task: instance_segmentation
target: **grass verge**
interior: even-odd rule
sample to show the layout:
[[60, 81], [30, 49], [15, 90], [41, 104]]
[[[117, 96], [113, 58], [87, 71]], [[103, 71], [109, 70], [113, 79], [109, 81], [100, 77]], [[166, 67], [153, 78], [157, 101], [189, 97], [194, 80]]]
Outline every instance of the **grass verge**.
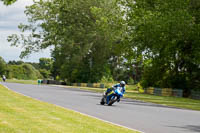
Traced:
[[143, 101], [148, 102], [159, 104], [167, 106], [175, 107], [184, 109], [188, 109], [200, 111], [200, 100], [197, 100], [186, 98], [171, 97], [167, 96], [157, 96], [148, 94], [144, 94], [132, 92], [127, 92], [126, 95], [126, 97], [134, 99]]
[[28, 133], [26, 132], [33, 133], [39, 132], [46, 133], [73, 133], [114, 133], [118, 132], [129, 133], [135, 133], [137, 132], [125, 128], [110, 124], [78, 113], [50, 104], [43, 102], [38, 101], [21, 95], [11, 91], [1, 85], [0, 86], [0, 132], [5, 133]]
[[6, 82], [15, 83], [29, 84], [38, 84], [37, 81], [38, 80], [23, 80], [11, 79], [7, 79]]

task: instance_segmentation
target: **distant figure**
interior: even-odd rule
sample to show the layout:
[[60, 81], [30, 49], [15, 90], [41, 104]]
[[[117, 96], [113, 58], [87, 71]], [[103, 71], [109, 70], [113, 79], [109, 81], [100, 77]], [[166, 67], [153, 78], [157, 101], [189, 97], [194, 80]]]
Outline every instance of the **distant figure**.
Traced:
[[43, 80], [38, 79], [38, 85], [41, 85], [42, 81]]
[[4, 83], [6, 80], [6, 76], [4, 75], [2, 77]]

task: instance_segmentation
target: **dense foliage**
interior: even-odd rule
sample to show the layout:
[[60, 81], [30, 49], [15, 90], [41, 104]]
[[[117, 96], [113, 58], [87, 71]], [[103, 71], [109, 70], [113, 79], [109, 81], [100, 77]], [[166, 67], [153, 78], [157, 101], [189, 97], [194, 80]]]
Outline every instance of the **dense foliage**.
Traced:
[[2, 57], [0, 57], [0, 76], [4, 75], [6, 71], [6, 63]]
[[42, 78], [42, 76], [39, 72], [39, 71], [35, 69], [32, 65], [28, 64], [23, 64], [21, 65], [9, 65], [7, 71], [7, 77], [9, 78], [24, 79], [24, 80], [35, 79]]
[[133, 0], [127, 0], [126, 4], [129, 8], [128, 17], [128, 21], [130, 37], [130, 42], [129, 46], [136, 49], [144, 56], [143, 60], [149, 60], [148, 65], [144, 66], [144, 71], [142, 77], [142, 85], [146, 87], [148, 86], [163, 87], [168, 87], [185, 89], [187, 95], [191, 88], [196, 89], [200, 89], [200, 33], [200, 17], [198, 12], [200, 11], [200, 1], [192, 0], [170, 0], [166, 1], [162, 0]]
[[9, 5], [10, 5], [17, 1], [17, 0], [0, 0], [1, 1], [4, 3], [2, 4]]
[[53, 65], [53, 60], [49, 58], [40, 58], [39, 61], [39, 70], [43, 77], [45, 78], [49, 78], [54, 75], [51, 74], [51, 72], [53, 68], [52, 69]]
[[52, 1], [42, 1], [36, 2], [31, 6], [27, 8], [26, 13], [29, 18], [30, 25], [20, 25], [19, 27], [23, 32], [31, 29], [32, 33], [26, 38], [22, 34], [22, 40], [15, 35], [9, 38], [9, 41], [13, 41], [13, 45], [17, 45], [17, 43], [21, 43], [27, 48], [22, 52], [21, 57], [23, 57], [32, 52], [37, 51], [43, 48], [53, 45], [55, 48], [52, 54], [54, 61], [53, 67], [57, 68], [52, 71], [54, 77], [58, 76], [70, 82], [96, 82], [100, 80], [104, 76], [110, 76], [110, 61], [113, 60], [123, 52], [120, 49], [120, 44], [121, 38], [124, 32], [121, 32], [125, 29], [121, 22], [124, 21], [120, 8], [115, 0], [109, 1], [105, 0], [101, 1], [95, 0], [85, 0], [71, 1], [56, 0]]
[[39, 63], [31, 62], [16, 61], [14, 60], [7, 63], [4, 61], [2, 57], [0, 57], [0, 76], [5, 75], [6, 75], [7, 78], [12, 79], [12, 78], [21, 79], [29, 80], [30, 79], [51, 78], [52, 74], [51, 74], [53, 62], [52, 61], [50, 58], [41, 58], [39, 59]]
[[30, 36], [20, 35], [22, 36], [12, 35], [7, 39], [15, 46], [22, 44], [25, 49], [21, 54], [21, 57], [48, 47], [53, 46], [52, 56], [53, 60], [51, 72], [54, 78], [58, 77], [69, 82], [97, 82], [106, 79], [113, 80], [119, 80], [124, 79], [129, 82], [140, 81], [144, 87], [152, 86], [157, 87], [171, 87], [185, 90], [186, 96], [190, 94], [190, 89], [200, 89], [200, 14], [200, 1], [196, 0], [105, 0], [55, 0], [45, 1], [41, 0], [28, 7], [25, 12], [29, 19], [29, 25], [20, 24], [19, 28], [22, 32], [31, 31]]

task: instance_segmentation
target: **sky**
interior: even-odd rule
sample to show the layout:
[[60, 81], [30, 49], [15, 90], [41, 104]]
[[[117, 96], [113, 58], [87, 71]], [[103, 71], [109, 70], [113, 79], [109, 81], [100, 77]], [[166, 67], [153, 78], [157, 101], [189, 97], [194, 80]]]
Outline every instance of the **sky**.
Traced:
[[[27, 18], [25, 14], [24, 15], [25, 6], [30, 5], [33, 3], [32, 0], [18, 0], [17, 2], [12, 5], [8, 6], [3, 5], [3, 4], [0, 0], [0, 56], [7, 62], [11, 60], [21, 60], [19, 57], [20, 54], [22, 50], [22, 48], [18, 47], [11, 47], [9, 42], [7, 40], [7, 36], [14, 34], [20, 34], [20, 32], [18, 28], [17, 28], [20, 23], [27, 23]], [[46, 49], [48, 50], [44, 50], [38, 53], [34, 53], [32, 54], [28, 57], [24, 59], [22, 59], [22, 61], [27, 62], [39, 62], [39, 58], [45, 57], [46, 58], [50, 58], [50, 49]]]

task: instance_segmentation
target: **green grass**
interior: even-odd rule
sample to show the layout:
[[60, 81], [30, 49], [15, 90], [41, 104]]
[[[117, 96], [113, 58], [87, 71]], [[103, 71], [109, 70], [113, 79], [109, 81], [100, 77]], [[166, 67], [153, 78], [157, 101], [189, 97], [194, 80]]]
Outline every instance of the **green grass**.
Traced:
[[137, 91], [138, 90], [137, 85], [126, 85], [126, 90], [135, 91]]
[[125, 97], [126, 97], [134, 99], [143, 101], [148, 102], [164, 105], [169, 106], [181, 108], [186, 109], [196, 110], [200, 111], [200, 100], [197, 100], [186, 98], [171, 97], [165, 96], [157, 96], [148, 94], [144, 94], [132, 92], [127, 92]]
[[60, 133], [115, 133], [119, 132], [126, 133], [137, 133], [131, 130], [114, 125], [104, 122], [94, 118], [88, 117], [79, 113], [69, 110], [50, 104], [43, 102], [38, 101], [21, 95], [11, 91], [1, 85], [0, 86], [0, 132], [3, 133]]
[[37, 81], [38, 80], [23, 80], [11, 79], [7, 79], [6, 82], [15, 83], [29, 84], [38, 84]]

